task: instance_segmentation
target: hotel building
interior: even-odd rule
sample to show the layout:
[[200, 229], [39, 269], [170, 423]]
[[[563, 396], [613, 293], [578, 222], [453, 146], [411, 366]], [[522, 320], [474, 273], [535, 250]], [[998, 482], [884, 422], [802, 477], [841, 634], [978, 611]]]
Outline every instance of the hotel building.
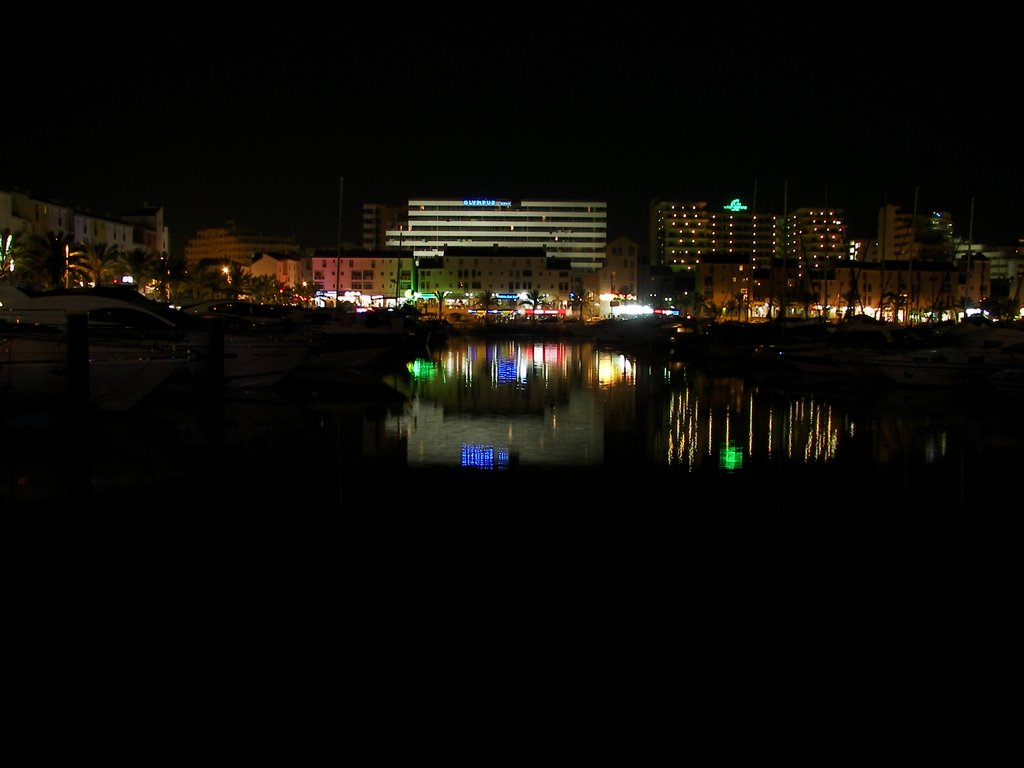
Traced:
[[302, 251], [293, 238], [286, 238], [266, 236], [237, 226], [231, 221], [224, 227], [200, 229], [194, 238], [190, 239], [185, 248], [185, 258], [189, 269], [194, 271], [214, 267], [223, 267], [234, 263], [251, 269], [255, 255], [269, 253], [297, 255]]
[[846, 259], [847, 254], [846, 229], [842, 210], [823, 208], [799, 208], [787, 213], [784, 237], [785, 245], [783, 250], [787, 254], [787, 258], [814, 268]]
[[555, 201], [464, 198], [460, 199], [411, 199], [408, 203], [408, 225], [387, 231], [387, 247], [410, 249], [416, 259], [441, 257], [448, 248], [475, 247], [530, 249], [542, 249], [548, 257], [567, 260], [573, 270], [592, 271], [602, 267], [605, 258], [607, 203], [592, 201]]
[[821, 291], [817, 286], [827, 284], [836, 263], [847, 258], [846, 227], [841, 210], [834, 209], [800, 208], [781, 215], [751, 211], [739, 198], [710, 208], [707, 202], [655, 201], [650, 210], [651, 265], [655, 268], [669, 269], [681, 279], [675, 282], [676, 302], [683, 305], [703, 303], [720, 309], [735, 307], [738, 316], [749, 316], [748, 307], [768, 305]]
[[755, 213], [737, 198], [717, 208], [709, 208], [707, 202], [657, 201], [651, 205], [650, 224], [650, 264], [654, 266], [666, 266], [676, 269], [693, 269], [700, 260], [714, 253], [745, 260], [760, 266], [767, 266], [775, 256], [780, 225], [779, 217], [774, 214]]

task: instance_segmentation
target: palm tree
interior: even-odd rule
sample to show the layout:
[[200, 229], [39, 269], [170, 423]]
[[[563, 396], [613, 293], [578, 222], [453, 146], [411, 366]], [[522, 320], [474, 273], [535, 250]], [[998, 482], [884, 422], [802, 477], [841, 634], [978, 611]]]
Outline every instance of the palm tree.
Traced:
[[294, 305], [299, 305], [307, 307], [312, 306], [317, 291], [317, 287], [315, 283], [303, 281], [301, 284], [285, 286], [283, 299], [289, 304]]
[[130, 276], [132, 281], [141, 292], [152, 288], [151, 283], [158, 282], [163, 276], [162, 261], [148, 250], [141, 248], [135, 248], [128, 251], [120, 252], [117, 260], [110, 268], [122, 276]]
[[440, 290], [436, 292], [436, 296], [438, 304], [438, 320], [443, 319], [443, 311], [444, 301], [452, 292], [447, 290], [441, 291]]
[[221, 272], [225, 280], [224, 291], [236, 300], [250, 293], [253, 277], [248, 269], [244, 266], [237, 262], [232, 262]]
[[571, 302], [574, 313], [577, 314], [580, 321], [585, 321], [587, 313], [593, 302], [593, 292], [587, 289], [585, 289], [573, 293]]
[[158, 279], [158, 285], [161, 298], [165, 301], [169, 302], [190, 288], [191, 282], [186, 260], [183, 255], [172, 255], [165, 252], [161, 254], [162, 273]]
[[209, 269], [200, 272], [194, 276], [191, 282], [193, 295], [197, 298], [212, 299], [225, 296], [230, 293], [230, 287], [227, 282], [226, 273], [220, 269]]
[[726, 312], [735, 312], [737, 321], [743, 320], [744, 311], [747, 307], [747, 298], [746, 293], [741, 290], [732, 295], [724, 308]]
[[484, 314], [484, 323], [490, 320], [489, 310], [497, 306], [497, 295], [492, 291], [486, 290], [477, 295], [476, 305]]
[[77, 281], [95, 286], [103, 283], [105, 278], [114, 274], [113, 266], [119, 261], [120, 255], [117, 246], [109, 246], [105, 243], [96, 244], [86, 243], [81, 245], [74, 258], [69, 264], [72, 281]]
[[73, 252], [77, 255], [78, 247], [72, 233], [48, 231], [45, 236], [37, 235], [30, 236], [26, 245], [24, 264], [27, 273], [26, 278], [43, 288], [53, 288], [65, 286], [68, 276], [68, 266]]
[[263, 275], [255, 277], [247, 275], [247, 292], [254, 301], [263, 304], [282, 304], [282, 296], [286, 286], [271, 275]]
[[528, 305], [535, 313], [537, 309], [542, 307], [544, 302], [539, 289], [531, 289], [527, 294], [525, 299], [521, 300], [520, 304]]

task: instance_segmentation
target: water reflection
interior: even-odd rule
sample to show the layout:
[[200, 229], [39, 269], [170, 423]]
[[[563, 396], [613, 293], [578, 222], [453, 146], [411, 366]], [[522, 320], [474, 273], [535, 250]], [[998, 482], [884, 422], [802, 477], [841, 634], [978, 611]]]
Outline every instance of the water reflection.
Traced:
[[408, 398], [407, 408], [387, 416], [386, 433], [406, 442], [408, 466], [471, 466], [493, 468], [521, 466], [597, 466], [604, 462], [604, 431], [610, 390], [633, 387], [632, 362], [623, 356], [596, 350], [593, 345], [558, 342], [485, 341], [466, 338], [448, 345], [431, 359], [417, 359], [408, 364], [409, 378], [397, 386]]
[[969, 393], [873, 387], [819, 390], [777, 389], [741, 374], [683, 360], [613, 350], [580, 340], [497, 340], [464, 336], [451, 338], [445, 346], [383, 370], [338, 372], [338, 378], [296, 382], [272, 391], [238, 392], [217, 403], [201, 403], [182, 393], [167, 393], [116, 419], [98, 416], [81, 425], [25, 422], [4, 413], [0, 446], [0, 507], [39, 499], [140, 498], [176, 506], [200, 497], [233, 509], [246, 508], [240, 500], [305, 509], [372, 508], [418, 497], [440, 479], [440, 485], [499, 482], [510, 498], [543, 484], [595, 510], [627, 498], [632, 506], [694, 510], [711, 499], [736, 514], [786, 516], [868, 510], [957, 518], [1020, 505], [1019, 458], [1024, 447], [1024, 423], [1019, 400], [982, 397]]
[[[658, 466], [680, 466], [693, 471], [706, 466], [737, 471], [754, 460], [780, 458], [809, 465], [835, 462], [844, 444], [849, 450], [866, 432], [872, 436], [875, 458], [884, 463], [904, 457], [910, 430], [920, 429], [922, 422], [876, 413], [873, 418], [839, 408], [835, 393], [765, 391], [736, 375], [719, 375], [681, 361], [640, 357], [598, 347], [590, 342], [491, 340], [458, 338], [429, 358], [418, 358], [408, 364], [408, 377], [395, 379], [395, 386], [408, 398], [405, 408], [387, 414], [385, 431], [389, 438], [405, 444], [408, 466], [475, 466], [495, 468], [514, 466], [596, 466], [614, 460]], [[943, 425], [924, 422], [928, 432], [920, 437], [920, 459], [930, 462], [944, 454], [949, 438]], [[874, 404], [885, 405], [881, 395]]]
[[[406, 399], [381, 415], [378, 425], [393, 460], [410, 469], [453, 469], [469, 467], [491, 470], [588, 468], [595, 471], [587, 484], [614, 488], [659, 485], [647, 498], [670, 500], [681, 494], [732, 494], [741, 509], [773, 509], [880, 510], [895, 506], [900, 515], [915, 509], [927, 519], [988, 504], [1012, 485], [1015, 458], [1024, 447], [1021, 410], [1013, 400], [998, 401], [964, 392], [909, 390], [892, 387], [781, 389], [765, 386], [747, 376], [677, 360], [611, 350], [578, 340], [524, 341], [461, 337], [409, 364], [389, 381]], [[742, 484], [737, 488], [721, 484], [732, 476]], [[1019, 490], [1009, 493], [1019, 503]]]

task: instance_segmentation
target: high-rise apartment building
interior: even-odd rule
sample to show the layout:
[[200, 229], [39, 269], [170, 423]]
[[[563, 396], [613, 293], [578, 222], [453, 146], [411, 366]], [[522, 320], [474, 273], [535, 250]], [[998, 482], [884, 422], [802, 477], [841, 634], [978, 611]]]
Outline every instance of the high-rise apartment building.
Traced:
[[753, 212], [737, 198], [723, 205], [712, 208], [705, 202], [657, 201], [651, 205], [650, 222], [650, 261], [651, 265], [691, 269], [703, 258], [716, 254], [747, 258], [751, 263], [768, 264], [776, 253], [779, 224], [777, 215]]
[[933, 211], [915, 216], [892, 204], [886, 204], [879, 209], [877, 223], [876, 238], [868, 247], [866, 259], [871, 261], [919, 259], [939, 259], [952, 260], [955, 252], [952, 215], [948, 212]]
[[408, 227], [408, 206], [404, 205], [399, 206], [380, 204], [368, 203], [363, 205], [363, 222], [362, 249], [368, 251], [387, 250], [387, 234], [389, 230], [399, 231]]
[[816, 268], [828, 262], [837, 262], [847, 257], [846, 228], [842, 209], [816, 208], [796, 208], [787, 214], [779, 252], [787, 254], [787, 259], [806, 264], [810, 268]]

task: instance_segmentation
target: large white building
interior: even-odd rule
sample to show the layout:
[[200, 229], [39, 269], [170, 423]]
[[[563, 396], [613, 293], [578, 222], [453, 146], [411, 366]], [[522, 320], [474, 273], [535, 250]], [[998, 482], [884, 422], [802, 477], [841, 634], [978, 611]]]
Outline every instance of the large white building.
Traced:
[[0, 190], [0, 229], [29, 236], [48, 237], [50, 233], [71, 235], [77, 243], [118, 249], [123, 252], [140, 249], [159, 257], [169, 251], [169, 238], [162, 207], [145, 205], [120, 216], [96, 215], [87, 210], [32, 196], [28, 193]]
[[568, 259], [573, 269], [588, 271], [600, 268], [605, 259], [607, 207], [606, 202], [584, 201], [552, 201], [466, 198], [462, 199], [409, 199], [407, 226], [387, 231], [387, 247], [412, 250], [415, 259], [440, 257], [448, 247], [542, 248], [548, 257]]

